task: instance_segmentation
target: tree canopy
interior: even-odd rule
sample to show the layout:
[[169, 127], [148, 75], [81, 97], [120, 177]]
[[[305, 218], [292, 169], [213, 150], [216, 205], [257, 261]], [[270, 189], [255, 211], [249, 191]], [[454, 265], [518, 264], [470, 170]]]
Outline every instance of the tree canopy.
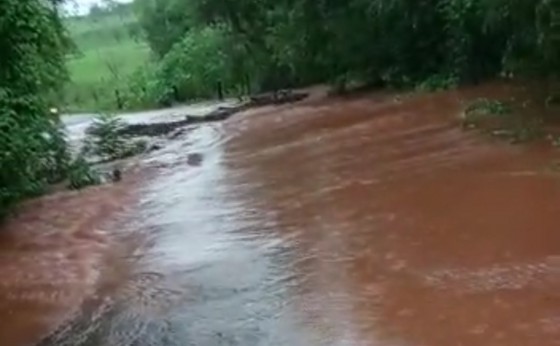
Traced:
[[[560, 71], [560, 0], [148, 0], [136, 0], [133, 4], [139, 23], [127, 23], [137, 36], [147, 42], [153, 54], [153, 60], [130, 76], [118, 94], [128, 106], [148, 106], [211, 96], [218, 90], [234, 93], [268, 90], [319, 83], [331, 83], [342, 88], [350, 81], [402, 87], [447, 88], [462, 83], [474, 83], [503, 74], [525, 75], [557, 81]], [[47, 183], [60, 179], [68, 160], [65, 144], [56, 119], [48, 115], [49, 102], [68, 78], [64, 62], [72, 45], [58, 16], [62, 0], [2, 0], [0, 4], [0, 49], [3, 53], [0, 70], [0, 212], [21, 198], [41, 191]], [[131, 7], [107, 0], [102, 11], [129, 13]]]
[[[165, 62], [171, 59], [165, 56], [196, 56], [199, 48], [217, 64], [178, 64], [182, 77], [207, 81], [194, 75], [201, 73], [221, 74], [228, 83], [239, 84], [249, 78], [254, 89], [265, 89], [318, 82], [344, 82], [351, 79], [401, 86], [413, 86], [421, 83], [448, 86], [460, 83], [472, 83], [504, 73], [556, 76], [559, 70], [560, 34], [560, 0], [288, 0], [135, 0], [141, 24], [152, 50]], [[219, 31], [221, 38], [212, 55], [207, 46], [194, 44], [186, 48], [184, 43], [209, 28]], [[166, 67], [166, 76], [173, 75]]]

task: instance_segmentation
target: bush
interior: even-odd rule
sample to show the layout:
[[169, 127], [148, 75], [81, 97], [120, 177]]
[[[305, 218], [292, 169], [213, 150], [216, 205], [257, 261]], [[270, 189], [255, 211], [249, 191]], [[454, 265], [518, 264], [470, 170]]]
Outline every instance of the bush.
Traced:
[[172, 95], [173, 91], [170, 85], [158, 75], [158, 64], [146, 64], [137, 70], [128, 77], [126, 81], [126, 87], [124, 88], [123, 95], [126, 109], [134, 109], [151, 108], [164, 105], [170, 103], [169, 97]]
[[64, 174], [68, 157], [64, 137], [57, 119], [52, 118], [48, 110], [47, 96], [59, 88], [67, 77], [63, 57], [71, 46], [55, 9], [57, 1], [30, 0], [26, 1], [14, 0], [2, 0], [0, 4], [0, 49], [2, 56], [0, 69], [0, 214], [7, 212], [10, 206], [22, 198], [38, 194], [44, 191], [46, 184], [60, 180]]
[[87, 136], [82, 151], [82, 155], [93, 155], [104, 160], [115, 160], [125, 158], [136, 155], [145, 151], [147, 146], [147, 142], [140, 140], [133, 141], [121, 134], [124, 125], [121, 119], [115, 116], [107, 114], [102, 114], [97, 117], [92, 124], [86, 131]]
[[152, 50], [160, 60], [164, 73], [157, 78], [178, 87], [186, 95], [207, 96], [216, 81], [216, 70], [230, 89], [239, 83], [268, 90], [305, 84], [338, 81], [357, 75], [360, 81], [378, 83], [400, 87], [418, 87], [423, 90], [438, 90], [452, 87], [459, 83], [475, 83], [499, 76], [501, 72], [560, 77], [560, 27], [554, 20], [560, 16], [560, 2], [553, 0], [430, 0], [422, 1], [400, 0], [351, 0], [347, 1], [305, 0], [278, 1], [264, 0], [225, 1], [221, 0], [136, 0], [140, 9], [140, 22]]
[[71, 189], [78, 190], [84, 188], [88, 186], [100, 184], [102, 180], [99, 173], [92, 169], [90, 165], [82, 155], [79, 155], [71, 164], [68, 170], [68, 187]]
[[225, 34], [220, 29], [208, 27], [201, 30], [192, 30], [184, 36], [182, 40], [174, 44], [170, 51], [162, 58], [157, 73], [157, 77], [169, 89], [175, 87], [177, 95], [173, 95], [181, 101], [192, 99], [206, 98], [216, 95], [218, 83], [230, 85], [229, 71], [227, 64], [228, 60], [224, 51], [225, 44], [224, 40]]
[[118, 159], [126, 146], [126, 140], [118, 133], [123, 127], [122, 121], [117, 117], [107, 114], [102, 114], [95, 118], [93, 123], [86, 131], [87, 136], [85, 142], [84, 149], [84, 154], [94, 155], [104, 159]]

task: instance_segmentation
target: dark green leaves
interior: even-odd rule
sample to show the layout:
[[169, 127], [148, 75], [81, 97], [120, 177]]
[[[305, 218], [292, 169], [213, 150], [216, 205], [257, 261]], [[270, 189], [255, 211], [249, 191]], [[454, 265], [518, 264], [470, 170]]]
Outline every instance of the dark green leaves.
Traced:
[[45, 185], [59, 180], [63, 177], [68, 161], [64, 134], [55, 118], [51, 119], [48, 110], [49, 106], [45, 101], [45, 95], [50, 91], [59, 88], [66, 77], [64, 62], [64, 54], [70, 45], [57, 15], [55, 5], [61, 1], [46, 2], [39, 0], [2, 0], [0, 4], [0, 49], [2, 56], [0, 66], [0, 213], [4, 213], [10, 205], [23, 197], [40, 193], [44, 190]]

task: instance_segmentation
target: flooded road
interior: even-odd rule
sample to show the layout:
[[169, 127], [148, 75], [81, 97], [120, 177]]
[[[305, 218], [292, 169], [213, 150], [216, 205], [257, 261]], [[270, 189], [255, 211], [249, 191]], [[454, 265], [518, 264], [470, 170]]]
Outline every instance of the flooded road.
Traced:
[[0, 328], [0, 345], [166, 346], [203, 345], [328, 345], [339, 346], [560, 345], [560, 178], [545, 168], [554, 158], [554, 151], [537, 146], [511, 146], [460, 131], [456, 118], [460, 111], [460, 92], [398, 100], [388, 97], [363, 97], [349, 100], [311, 101], [290, 106], [253, 110], [220, 123], [200, 125], [144, 162], [159, 169], [127, 193], [116, 193], [126, 206], [114, 217], [107, 216], [99, 234], [82, 232], [66, 245], [53, 246], [56, 235], [47, 235], [21, 243], [16, 221], [2, 238], [3, 278], [0, 288], [0, 312], [9, 318]]

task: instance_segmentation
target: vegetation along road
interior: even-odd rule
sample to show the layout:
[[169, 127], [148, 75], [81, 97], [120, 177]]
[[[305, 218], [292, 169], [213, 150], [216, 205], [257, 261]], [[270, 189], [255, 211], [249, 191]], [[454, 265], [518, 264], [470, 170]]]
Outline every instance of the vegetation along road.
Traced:
[[[560, 2], [553, 0], [432, 0], [427, 4], [402, 0], [352, 0], [339, 3], [313, 0], [138, 0], [128, 3], [101, 1], [85, 15], [69, 15], [64, 0], [4, 0], [0, 4], [0, 46], [5, 54], [0, 69], [0, 251], [0, 314], [5, 317], [0, 327], [0, 345], [21, 346], [289, 345], [544, 346], [560, 344], [560, 181], [558, 160], [560, 99]], [[54, 106], [67, 115], [57, 116], [47, 111]]]

